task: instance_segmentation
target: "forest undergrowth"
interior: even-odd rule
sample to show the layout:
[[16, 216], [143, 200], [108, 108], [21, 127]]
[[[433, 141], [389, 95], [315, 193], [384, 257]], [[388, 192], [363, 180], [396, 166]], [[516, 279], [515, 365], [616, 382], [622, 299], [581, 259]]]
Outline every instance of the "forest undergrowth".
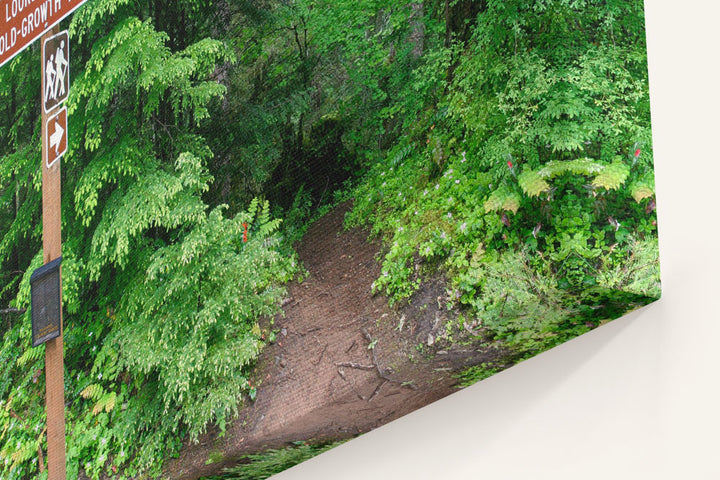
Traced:
[[[311, 221], [340, 199], [355, 199], [345, 224], [362, 227], [383, 242], [382, 271], [372, 288], [398, 306], [408, 302], [424, 282], [441, 272], [446, 284], [442, 300], [466, 338], [488, 338], [508, 346], [517, 360], [534, 355], [660, 297], [659, 269], [643, 3], [639, 0], [331, 1], [92, 0], [64, 22], [72, 41], [68, 153], [63, 159], [63, 296], [65, 331], [68, 478], [159, 478], [165, 459], [214, 424], [222, 431], [257, 392], [249, 380], [257, 356], [274, 332], [258, 322], [280, 312], [284, 285], [302, 270], [292, 249]], [[35, 45], [0, 69], [0, 306], [4, 311], [0, 360], [0, 477], [9, 479], [46, 478], [43, 348], [30, 347], [29, 277], [41, 265], [39, 47]], [[259, 471], [271, 457], [283, 468], [308, 453], [302, 447], [251, 458]], [[459, 374], [466, 385], [496, 372], [500, 365], [482, 364]]]

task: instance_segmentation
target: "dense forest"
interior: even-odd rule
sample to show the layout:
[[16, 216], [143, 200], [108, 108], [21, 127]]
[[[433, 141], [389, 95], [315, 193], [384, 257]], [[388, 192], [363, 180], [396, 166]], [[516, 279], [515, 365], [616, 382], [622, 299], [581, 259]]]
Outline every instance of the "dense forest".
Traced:
[[[563, 342], [660, 296], [660, 290], [643, 4], [641, 0], [433, 0], [414, 2], [391, 0], [90, 0], [63, 24], [71, 38], [68, 152], [62, 160], [63, 299], [65, 330], [68, 477], [157, 478], [166, 459], [213, 424], [222, 430], [257, 392], [249, 380], [255, 360], [274, 331], [265, 320], [281, 311], [285, 284], [304, 272], [293, 247], [313, 220], [342, 200], [354, 201], [345, 225], [363, 228], [382, 241], [382, 271], [372, 288], [395, 305], [404, 304], [431, 277], [443, 280], [446, 306], [456, 313], [454, 342], [478, 335], [505, 344], [514, 363]], [[0, 477], [7, 479], [45, 478], [44, 347], [30, 347], [29, 277], [42, 264], [40, 168], [40, 50], [38, 42], [0, 70]], [[466, 384], [490, 375], [501, 366], [485, 364], [460, 373]]]

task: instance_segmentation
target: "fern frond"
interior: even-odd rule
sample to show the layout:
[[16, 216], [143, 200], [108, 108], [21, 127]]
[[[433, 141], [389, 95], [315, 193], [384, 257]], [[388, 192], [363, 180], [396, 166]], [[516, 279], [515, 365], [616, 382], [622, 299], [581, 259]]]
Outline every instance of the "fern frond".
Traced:
[[649, 198], [655, 195], [655, 187], [654, 176], [651, 170], [630, 185], [629, 190], [635, 201], [639, 203], [645, 198]]
[[110, 392], [103, 395], [97, 402], [94, 406], [92, 411], [93, 415], [97, 415], [104, 410], [107, 414], [113, 409], [116, 403], [116, 396], [115, 392]]
[[622, 160], [615, 159], [610, 165], [605, 166], [601, 172], [596, 176], [592, 183], [596, 187], [601, 187], [610, 190], [615, 190], [625, 183], [630, 171], [629, 168]]
[[630, 187], [630, 191], [632, 196], [636, 202], [640, 203], [643, 199], [652, 197], [655, 193], [653, 189], [649, 185], [641, 183], [637, 183]]
[[537, 171], [530, 170], [526, 170], [519, 174], [518, 179], [519, 184], [525, 193], [531, 197], [537, 196], [541, 193], [547, 191], [551, 186], [541, 177]]
[[11, 455], [11, 459], [13, 463], [13, 467], [18, 466], [24, 462], [30, 459], [34, 455], [36, 451], [36, 447], [30, 443], [23, 445]]
[[22, 367], [32, 363], [38, 360], [42, 357], [44, 352], [44, 348], [30, 348], [24, 352], [22, 356], [17, 359], [17, 366]]
[[519, 195], [511, 191], [505, 187], [500, 187], [491, 194], [484, 204], [485, 212], [505, 210], [516, 213], [520, 205], [520, 199]]
[[580, 158], [575, 160], [565, 161], [551, 161], [542, 168], [538, 173], [542, 178], [551, 179], [565, 173], [570, 173], [578, 175], [591, 175], [603, 171], [603, 166], [601, 163], [589, 158]]
[[86, 387], [80, 393], [81, 396], [86, 399], [90, 399], [96, 401], [105, 393], [104, 389], [101, 385], [95, 384], [91, 384]]

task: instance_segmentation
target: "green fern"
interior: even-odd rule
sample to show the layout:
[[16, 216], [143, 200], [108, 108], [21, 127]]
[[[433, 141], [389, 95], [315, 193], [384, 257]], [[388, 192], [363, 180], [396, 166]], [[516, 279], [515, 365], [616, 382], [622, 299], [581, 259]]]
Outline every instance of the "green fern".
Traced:
[[225, 470], [223, 475], [219, 478], [225, 480], [263, 480], [327, 451], [343, 443], [343, 441], [331, 443], [322, 443], [315, 445], [295, 441], [295, 445], [280, 449], [271, 449], [259, 454], [250, 455], [244, 458], [249, 462]]
[[603, 188], [607, 190], [615, 190], [625, 183], [630, 172], [629, 167], [620, 159], [616, 159], [609, 165], [605, 166], [601, 172], [595, 177], [592, 183], [593, 186]]
[[526, 170], [518, 175], [518, 183], [524, 192], [531, 197], [539, 196], [540, 194], [549, 190], [550, 186], [544, 178], [542, 178], [538, 172], [531, 170]]
[[501, 210], [509, 211], [516, 213], [520, 206], [520, 198], [518, 194], [509, 190], [507, 187], [501, 187], [492, 192], [484, 204], [485, 212], [498, 211], [503, 211]]
[[40, 347], [38, 348], [28, 348], [17, 360], [17, 365], [20, 367], [24, 367], [31, 363], [35, 362], [44, 357], [45, 349]]
[[648, 172], [630, 185], [629, 188], [630, 193], [637, 203], [641, 202], [644, 198], [652, 198], [655, 194], [655, 185], [654, 176], [652, 171], [648, 171]]
[[654, 189], [650, 184], [637, 182], [630, 186], [630, 192], [635, 201], [639, 203], [646, 198], [654, 197], [655, 193]]
[[37, 446], [33, 444], [29, 443], [20, 446], [16, 451], [9, 455], [9, 459], [12, 461], [11, 468], [15, 468], [32, 458], [37, 454]]
[[115, 392], [110, 392], [101, 396], [93, 407], [92, 411], [93, 415], [97, 415], [104, 410], [107, 414], [114, 408], [116, 401], [117, 396]]
[[81, 391], [80, 394], [83, 398], [92, 400], [97, 402], [105, 393], [105, 389], [101, 385], [97, 384], [90, 384]]
[[[223, 218], [222, 207], [212, 210], [178, 243], [161, 248], [150, 257], [143, 280], [128, 291], [123, 301], [130, 320], [112, 336], [112, 343], [123, 346], [122, 364], [137, 375], [155, 374], [158, 379], [157, 389], [166, 410], [176, 412], [175, 417], [188, 425], [193, 438], [202, 433], [209, 421], [223, 421], [237, 410], [243, 392], [249, 389], [247, 368], [259, 354], [262, 344], [256, 325], [259, 316], [272, 316], [277, 312], [282, 291], [277, 285], [286, 280], [293, 270], [293, 259], [281, 256], [277, 249], [277, 240], [274, 236], [279, 222], [270, 218], [268, 202], [254, 200], [246, 211], [231, 219]], [[248, 226], [249, 232], [246, 238], [244, 224]]]
[[582, 175], [589, 176], [602, 171], [604, 166], [601, 163], [589, 158], [577, 158], [579, 159], [565, 161], [559, 160], [550, 161], [538, 172], [540, 176], [547, 179], [551, 179], [560, 175], [567, 173], [571, 173], [577, 175]]

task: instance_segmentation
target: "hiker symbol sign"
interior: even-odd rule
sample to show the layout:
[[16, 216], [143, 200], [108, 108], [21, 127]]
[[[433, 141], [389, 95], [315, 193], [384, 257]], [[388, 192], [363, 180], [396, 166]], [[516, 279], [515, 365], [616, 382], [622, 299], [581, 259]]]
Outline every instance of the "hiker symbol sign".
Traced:
[[44, 112], [47, 113], [57, 106], [63, 103], [67, 97], [69, 89], [69, 39], [67, 31], [63, 31], [44, 41], [43, 46], [43, 74], [44, 78], [42, 95]]

